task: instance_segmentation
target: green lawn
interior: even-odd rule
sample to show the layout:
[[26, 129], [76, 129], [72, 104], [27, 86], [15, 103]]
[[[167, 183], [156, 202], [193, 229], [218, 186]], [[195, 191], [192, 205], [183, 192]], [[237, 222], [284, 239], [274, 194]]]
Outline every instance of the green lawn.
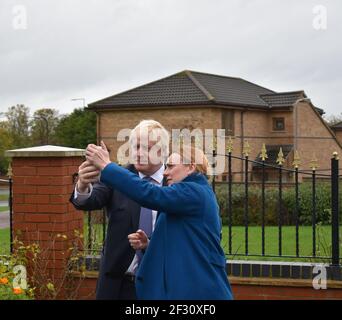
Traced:
[[[260, 255], [262, 252], [262, 238], [261, 234], [262, 230], [260, 226], [251, 226], [248, 230], [248, 252], [250, 256], [238, 256], [235, 254], [245, 254], [245, 228], [242, 226], [232, 227], [232, 254], [227, 257], [231, 259], [256, 260], [273, 260], [304, 261], [318, 261], [321, 259], [312, 260], [308, 258], [304, 259], [305, 258], [281, 258], [267, 257], [251, 256], [254, 254]], [[316, 256], [327, 256], [331, 255], [331, 226], [320, 226], [316, 228]], [[282, 256], [296, 256], [296, 239], [295, 226], [286, 226], [282, 228]], [[299, 255], [304, 256], [312, 256], [313, 247], [312, 232], [312, 226], [303, 226], [299, 228]], [[278, 227], [274, 226], [265, 228], [265, 255], [278, 255]], [[229, 250], [228, 241], [228, 227], [224, 225], [222, 232], [222, 246], [227, 255]]]
[[[9, 207], [7, 205], [5, 206], [0, 206], [0, 213], [5, 211], [9, 211]], [[8, 197], [10, 196], [1, 194], [0, 197], [0, 201], [8, 201]]]
[[[245, 228], [241, 226], [232, 227], [232, 255], [228, 255], [228, 227], [224, 225], [222, 232], [222, 240], [221, 244], [229, 259], [244, 260], [273, 260], [278, 261], [282, 260], [287, 261], [317, 261], [324, 262], [328, 260], [304, 258], [273, 257], [251, 256], [254, 254], [261, 255], [262, 251], [261, 246], [261, 227], [257, 226], [249, 226], [249, 256], [239, 256], [235, 254], [245, 254]], [[327, 256], [331, 255], [331, 226], [318, 226], [316, 229], [316, 256]], [[282, 228], [282, 256], [296, 256], [295, 231], [295, 226], [286, 226]], [[304, 256], [312, 256], [312, 226], [303, 226], [299, 228], [299, 255]], [[265, 255], [278, 255], [278, 227], [265, 227]], [[102, 244], [102, 224], [94, 224], [92, 228], [92, 237], [93, 249], [101, 248]], [[87, 221], [85, 217], [84, 226], [84, 233], [87, 244], [88, 232]]]
[[[99, 254], [99, 252], [102, 248], [103, 240], [103, 226], [101, 222], [101, 224], [93, 223], [91, 226], [91, 231], [90, 229], [91, 235], [91, 241], [92, 247], [91, 245], [92, 250], [88, 253]], [[89, 240], [88, 216], [86, 215], [85, 215], [84, 220], [84, 248], [88, 250]], [[106, 230], [104, 231], [107, 231], [107, 227]]]
[[[253, 256], [253, 254], [261, 254], [261, 227], [255, 226], [249, 227], [249, 256], [238, 256], [233, 254], [240, 253], [245, 254], [245, 228], [241, 226], [232, 227], [232, 249], [233, 255], [228, 255], [228, 259], [245, 260], [300, 261], [318, 261], [322, 262], [326, 260], [303, 258], [293, 258], [281, 257], [283, 258]], [[330, 247], [331, 241], [331, 226], [318, 226], [316, 233], [316, 256], [329, 256], [331, 251]], [[306, 226], [299, 229], [299, 253], [303, 256], [312, 256], [312, 227]], [[266, 255], [278, 255], [278, 227], [265, 227], [265, 245]], [[295, 226], [285, 226], [282, 231], [283, 247], [282, 245], [283, 255], [295, 255]], [[102, 224], [93, 224], [92, 229], [93, 249], [98, 250], [102, 248], [102, 239], [103, 233], [102, 228]], [[8, 253], [9, 249], [9, 229], [2, 229], [0, 232], [0, 253]], [[228, 254], [228, 227], [224, 226], [222, 232], [222, 246], [226, 254]], [[87, 216], [85, 216], [84, 225], [85, 248], [87, 248], [88, 229], [87, 222]], [[93, 253], [99, 253], [93, 250]], [[341, 246], [340, 252], [342, 252]]]
[[0, 201], [7, 201], [9, 197], [9, 195], [5, 194], [0, 194]]
[[7, 229], [0, 229], [0, 255], [4, 254], [8, 254], [10, 251], [10, 235], [9, 228], [5, 228]]

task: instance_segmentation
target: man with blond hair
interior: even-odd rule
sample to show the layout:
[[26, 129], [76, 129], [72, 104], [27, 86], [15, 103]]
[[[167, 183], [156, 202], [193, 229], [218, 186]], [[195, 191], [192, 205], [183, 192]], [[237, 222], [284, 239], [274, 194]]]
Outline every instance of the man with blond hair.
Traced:
[[[70, 200], [77, 209], [86, 211], [106, 208], [108, 219], [108, 227], [104, 247], [102, 251], [99, 274], [95, 298], [103, 300], [130, 300], [136, 298], [135, 281], [135, 274], [144, 253], [143, 251], [136, 251], [130, 246], [128, 235], [140, 230], [144, 231], [150, 239], [158, 215], [156, 211], [141, 206], [118, 191], [110, 188], [99, 181], [99, 171], [86, 160], [79, 168], [78, 180]], [[152, 120], [143, 120], [133, 129], [129, 137], [130, 163], [126, 168], [138, 175], [141, 179], [145, 179], [154, 184], [161, 186], [165, 184], [163, 177], [165, 157], [168, 153], [169, 135], [167, 131], [159, 122]]]

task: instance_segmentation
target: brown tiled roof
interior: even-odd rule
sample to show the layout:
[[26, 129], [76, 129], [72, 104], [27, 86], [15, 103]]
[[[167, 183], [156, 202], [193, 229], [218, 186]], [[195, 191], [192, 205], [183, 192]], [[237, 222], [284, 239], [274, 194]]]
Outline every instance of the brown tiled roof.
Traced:
[[193, 76], [207, 91], [213, 97], [213, 101], [217, 103], [230, 104], [237, 105], [256, 106], [260, 106], [267, 107], [267, 103], [258, 97], [262, 94], [271, 93], [275, 92], [240, 78], [235, 78], [231, 77], [214, 75], [205, 73], [195, 72], [192, 71], [188, 73]]
[[208, 102], [208, 99], [202, 91], [198, 87], [188, 76], [185, 72], [183, 72], [142, 86], [129, 90], [90, 104], [91, 107], [102, 106], [135, 106], [173, 104], [204, 103]]
[[[293, 145], [266, 145], [267, 155], [269, 157], [265, 160], [265, 164], [273, 165], [277, 165], [276, 161], [278, 157], [278, 154], [280, 150], [281, 147], [282, 149], [282, 150], [284, 158], [285, 160], [289, 154], [292, 150], [293, 149]], [[260, 159], [261, 152], [260, 152], [255, 160], [256, 161], [261, 162], [261, 157]], [[254, 162], [253, 167], [261, 167], [261, 165], [255, 163]]]
[[341, 122], [337, 123], [336, 124], [331, 126], [332, 129], [342, 129], [342, 120]]
[[93, 109], [99, 108], [132, 107], [148, 106], [150, 107], [166, 105], [229, 105], [245, 107], [267, 108], [287, 107], [292, 106], [295, 101], [302, 97], [306, 97], [304, 91], [277, 93], [271, 90], [245, 80], [244, 79], [186, 70], [167, 77], [115, 95], [106, 98], [87, 105]]
[[[273, 108], [286, 107], [292, 106], [297, 100], [303, 98], [307, 98], [306, 94], [302, 91], [296, 91], [292, 92], [286, 92], [270, 94], [261, 95], [260, 97], [271, 107]], [[324, 114], [324, 110], [320, 108], [314, 107], [320, 115]]]
[[191, 71], [183, 71], [173, 75], [109, 97], [93, 103], [89, 104], [89, 108], [106, 107], [139, 106], [175, 105], [192, 104], [227, 104], [253, 106], [268, 107], [267, 103], [258, 96], [261, 94], [273, 93], [273, 91], [249, 82], [240, 78], [227, 77]]
[[304, 92], [302, 91], [297, 91], [295, 92], [291, 92], [277, 93], [261, 95], [260, 97], [271, 107], [277, 107], [290, 106], [294, 104], [298, 99], [306, 97]]

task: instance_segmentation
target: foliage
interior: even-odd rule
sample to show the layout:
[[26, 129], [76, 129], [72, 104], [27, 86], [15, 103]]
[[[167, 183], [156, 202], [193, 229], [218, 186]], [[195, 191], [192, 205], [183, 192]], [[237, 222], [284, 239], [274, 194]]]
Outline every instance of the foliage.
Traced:
[[[317, 183], [316, 188], [316, 223], [330, 224], [331, 219], [331, 194], [330, 185], [326, 183]], [[312, 193], [312, 185], [306, 182], [299, 185], [299, 221], [300, 225], [308, 225], [312, 224], [312, 214], [313, 210]], [[250, 225], [261, 225], [262, 221], [262, 199], [261, 188], [256, 186], [250, 185], [248, 193], [248, 221]], [[267, 187], [265, 193], [265, 225], [278, 225], [279, 197], [279, 187]], [[232, 225], [244, 225], [245, 188], [243, 184], [233, 184], [232, 191]], [[295, 188], [291, 187], [282, 189], [282, 225], [292, 225], [296, 223], [295, 208]], [[219, 204], [224, 225], [228, 223], [228, 189], [227, 184], [216, 186], [217, 199]], [[340, 216], [342, 216], [342, 209], [340, 206]]]
[[34, 112], [32, 121], [30, 122], [31, 130], [31, 139], [33, 145], [41, 145], [54, 144], [56, 139], [54, 133], [55, 135], [55, 130], [59, 122], [58, 113], [57, 109], [46, 108], [42, 108]]
[[16, 148], [27, 147], [30, 141], [29, 136], [29, 108], [21, 104], [17, 104], [16, 106], [11, 106], [5, 114], [7, 118], [7, 128], [8, 132], [13, 140], [13, 147]]
[[96, 143], [96, 115], [95, 113], [84, 108], [79, 108], [81, 109], [76, 109], [69, 115], [63, 117], [60, 122], [56, 129], [56, 136], [58, 144], [69, 147], [80, 148], [85, 148], [88, 144], [92, 143]]
[[[15, 241], [16, 245], [18, 245], [18, 248], [15, 253], [9, 256], [0, 256], [0, 300], [28, 300], [34, 298], [34, 288], [27, 285], [26, 277], [23, 273], [26, 268], [28, 260], [27, 257], [28, 253], [35, 255], [37, 248], [35, 245], [29, 246], [24, 246]], [[16, 271], [16, 266], [22, 266], [23, 269]]]
[[[63, 298], [64, 299], [75, 299], [78, 294], [78, 290], [84, 278], [84, 272], [85, 268], [84, 264], [79, 264], [79, 261], [85, 261], [82, 250], [80, 250], [81, 239], [83, 236], [75, 229], [75, 238], [70, 242], [66, 235], [58, 234], [48, 241], [44, 241], [44, 248], [39, 246], [38, 242], [27, 241], [23, 242], [17, 239], [13, 242], [14, 252], [9, 256], [3, 256], [2, 261], [2, 265], [0, 262], [0, 299], [29, 299], [50, 300]], [[24, 266], [27, 270], [27, 277], [24, 276], [20, 286], [27, 284], [27, 289], [14, 290], [13, 286], [14, 272], [16, 266]], [[63, 249], [58, 251], [59, 256], [57, 261], [56, 256], [56, 249], [57, 242], [59, 247], [64, 244]], [[54, 265], [58, 262], [61, 268], [51, 269], [50, 264]], [[77, 278], [72, 276], [73, 271], [78, 271], [81, 276]], [[2, 286], [1, 281], [4, 281]]]
[[332, 126], [341, 122], [342, 122], [342, 113], [338, 114], [340, 115], [332, 115], [325, 117], [324, 118], [325, 122], [330, 126]]
[[[81, 245], [83, 236], [78, 230], [74, 230], [75, 239], [69, 240], [67, 236], [63, 234], [58, 234], [48, 241], [50, 243], [39, 251], [40, 253], [31, 265], [31, 276], [30, 281], [36, 289], [35, 292], [35, 298], [42, 300], [51, 300], [63, 298], [64, 299], [75, 299], [78, 294], [78, 290], [84, 278], [85, 264], [79, 265], [79, 261], [83, 260], [83, 253], [81, 249]], [[65, 243], [64, 249], [59, 251], [60, 258], [57, 259], [54, 252], [57, 243], [61, 244], [61, 241]], [[63, 268], [53, 270], [60, 272], [56, 274], [50, 269], [49, 264], [50, 263], [55, 266], [58, 261]], [[81, 276], [77, 279], [71, 275], [75, 271], [80, 272]]]
[[35, 111], [32, 117], [30, 115], [30, 109], [24, 105], [20, 104], [10, 107], [5, 113], [6, 121], [0, 121], [0, 174], [7, 174], [8, 160], [4, 157], [5, 150], [50, 144], [79, 148], [84, 148], [90, 143], [96, 143], [96, 114], [84, 108], [76, 109], [70, 114], [60, 117], [58, 111], [52, 108], [43, 108]]
[[6, 175], [9, 162], [8, 158], [5, 157], [4, 154], [6, 150], [10, 149], [13, 144], [13, 140], [10, 134], [4, 125], [2, 127], [0, 124], [0, 142], [1, 140], [0, 147], [0, 175]]
[[[331, 187], [329, 183], [317, 183], [316, 188], [316, 223], [329, 224], [331, 223]], [[299, 214], [300, 218], [300, 223], [304, 225], [308, 225], [312, 224], [313, 202], [312, 184], [308, 183], [302, 183], [299, 187], [299, 196], [300, 210]], [[284, 194], [284, 202], [286, 209], [290, 212], [295, 213], [295, 189], [290, 187]]]

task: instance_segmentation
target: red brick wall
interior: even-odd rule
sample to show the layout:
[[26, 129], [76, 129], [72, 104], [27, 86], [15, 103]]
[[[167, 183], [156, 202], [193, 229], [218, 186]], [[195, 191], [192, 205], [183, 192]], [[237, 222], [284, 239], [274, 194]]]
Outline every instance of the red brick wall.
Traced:
[[235, 300], [308, 300], [326, 300], [335, 299], [342, 300], [342, 290], [340, 289], [315, 290], [311, 288], [305, 287], [291, 287], [267, 286], [245, 285], [232, 285]]
[[[94, 300], [96, 295], [97, 274], [97, 272], [96, 271], [96, 276], [91, 275], [91, 276], [88, 275], [82, 282], [80, 287], [78, 290], [77, 295], [78, 299], [83, 300]], [[76, 273], [75, 278], [78, 278], [78, 276]]]
[[[79, 230], [83, 235], [83, 212], [76, 210], [69, 202], [69, 198], [73, 188], [73, 174], [78, 172], [78, 168], [82, 161], [82, 157], [48, 157], [44, 158], [40, 157], [19, 157], [13, 159], [12, 163], [13, 173], [13, 235], [18, 237], [26, 245], [37, 243], [42, 250], [41, 260], [43, 259], [40, 268], [43, 268], [57, 284], [64, 276], [69, 250], [68, 250], [78, 238], [75, 234], [75, 230]], [[29, 274], [35, 272], [41, 272], [41, 270], [34, 270], [35, 267], [30, 264], [28, 270]], [[82, 242], [78, 241], [78, 245], [82, 248]], [[58, 234], [66, 236], [62, 237]]]
[[[328, 282], [327, 289], [315, 290], [312, 286], [311, 280], [276, 279], [266, 278], [254, 278], [230, 277], [230, 281], [235, 301], [236, 300], [296, 300], [313, 299], [317, 300], [334, 299], [342, 300], [342, 284], [336, 281]], [[95, 273], [91, 273], [90, 277], [84, 280], [78, 293], [79, 299], [95, 299], [96, 280]]]
[[342, 285], [336, 281], [328, 282], [327, 289], [314, 290], [311, 280], [274, 279], [262, 278], [257, 279], [245, 278], [235, 278], [231, 277], [230, 279], [235, 300], [302, 300], [307, 299], [314, 300], [337, 299], [342, 300]]
[[338, 141], [342, 144], [342, 130], [336, 130], [335, 133], [336, 136]]
[[[331, 160], [333, 152], [338, 152], [339, 156], [342, 154], [342, 150], [337, 141], [327, 127], [323, 125], [321, 118], [317, 114], [309, 104], [305, 103], [300, 103], [298, 106], [298, 145], [298, 149], [301, 160], [300, 170], [310, 170], [310, 163], [314, 155], [318, 160], [319, 170], [326, 169], [330, 169], [331, 165]], [[329, 174], [329, 170], [326, 172], [319, 172]]]

